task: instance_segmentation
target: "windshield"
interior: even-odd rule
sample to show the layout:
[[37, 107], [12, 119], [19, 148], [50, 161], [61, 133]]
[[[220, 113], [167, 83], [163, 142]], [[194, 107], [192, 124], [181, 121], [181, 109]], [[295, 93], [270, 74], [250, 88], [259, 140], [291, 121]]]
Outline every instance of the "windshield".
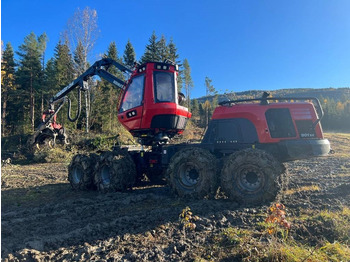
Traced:
[[155, 98], [156, 102], [175, 102], [175, 86], [174, 75], [173, 73], [163, 72], [154, 72], [154, 86]]
[[133, 79], [126, 92], [121, 106], [120, 108], [120, 112], [123, 112], [141, 105], [142, 104], [144, 87], [144, 75], [141, 75], [134, 78]]

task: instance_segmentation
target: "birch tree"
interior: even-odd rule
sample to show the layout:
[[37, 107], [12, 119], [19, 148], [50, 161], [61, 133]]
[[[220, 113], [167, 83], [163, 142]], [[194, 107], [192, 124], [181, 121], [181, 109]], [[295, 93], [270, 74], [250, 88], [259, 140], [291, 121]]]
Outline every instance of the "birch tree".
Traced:
[[[76, 76], [78, 76], [87, 70], [89, 66], [89, 58], [93, 50], [97, 39], [99, 35], [99, 31], [97, 23], [98, 16], [96, 10], [89, 7], [87, 7], [83, 10], [77, 9], [73, 16], [69, 20], [67, 24], [67, 28], [66, 35], [69, 40], [71, 50], [75, 50], [75, 54], [79, 53], [79, 59], [75, 59], [73, 60], [75, 71]], [[89, 124], [90, 102], [91, 81], [89, 84], [89, 89], [85, 93], [85, 103], [86, 107], [85, 110], [85, 117], [86, 132], [89, 133]]]

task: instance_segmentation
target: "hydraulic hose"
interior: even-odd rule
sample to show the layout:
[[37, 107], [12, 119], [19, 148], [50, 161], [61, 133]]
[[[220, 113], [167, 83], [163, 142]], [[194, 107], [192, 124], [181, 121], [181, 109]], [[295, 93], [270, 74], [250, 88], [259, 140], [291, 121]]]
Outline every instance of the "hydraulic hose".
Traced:
[[71, 116], [71, 101], [68, 97], [68, 107], [67, 116], [69, 120], [69, 121], [74, 122], [80, 117], [81, 111], [81, 91], [79, 87], [78, 92], [78, 110], [76, 115], [73, 119]]

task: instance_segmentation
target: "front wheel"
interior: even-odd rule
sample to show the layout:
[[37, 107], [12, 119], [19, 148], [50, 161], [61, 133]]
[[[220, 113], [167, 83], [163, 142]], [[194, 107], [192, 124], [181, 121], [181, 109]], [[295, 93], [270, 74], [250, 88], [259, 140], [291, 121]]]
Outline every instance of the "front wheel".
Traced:
[[93, 154], [89, 156], [83, 154], [79, 154], [74, 156], [68, 168], [68, 179], [73, 189], [78, 190], [88, 190], [93, 188], [93, 174], [94, 166], [96, 161], [97, 155]]
[[102, 153], [98, 162], [95, 173], [94, 180], [96, 186], [99, 191], [104, 192], [124, 191], [125, 190], [132, 187], [135, 182], [136, 178], [136, 168], [134, 163], [131, 157], [127, 151], [121, 150], [111, 151]]
[[216, 159], [209, 151], [199, 148], [189, 148], [187, 149], [183, 149], [177, 152], [172, 158], [169, 166], [167, 170], [167, 177], [168, 183], [174, 193], [182, 197], [202, 198], [206, 196], [212, 197], [215, 195], [217, 187], [216, 166]]
[[271, 155], [264, 151], [256, 149], [247, 149], [231, 154], [225, 161], [221, 173], [221, 188], [229, 198], [242, 204], [255, 205], [263, 204], [274, 200], [279, 192], [282, 188], [284, 181], [285, 169], [284, 165], [279, 162]]

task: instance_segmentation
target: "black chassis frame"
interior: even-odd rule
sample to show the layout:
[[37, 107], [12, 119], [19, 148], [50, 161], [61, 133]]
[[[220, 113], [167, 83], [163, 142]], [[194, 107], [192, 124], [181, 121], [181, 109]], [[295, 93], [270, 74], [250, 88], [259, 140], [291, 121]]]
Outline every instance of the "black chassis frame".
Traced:
[[178, 152], [187, 148], [202, 148], [207, 150], [216, 156], [218, 160], [237, 151], [250, 148], [263, 150], [273, 155], [278, 161], [283, 162], [327, 155], [330, 151], [330, 142], [326, 139], [299, 139], [297, 140], [287, 140], [277, 143], [272, 144], [250, 143], [237, 143], [231, 146], [231, 150], [228, 150], [227, 146], [222, 144], [196, 143], [187, 143], [172, 145], [160, 145], [149, 151], [129, 151], [133, 159], [136, 166], [138, 177], [142, 177], [143, 174], [155, 174], [162, 176], [170, 163], [172, 157]]

